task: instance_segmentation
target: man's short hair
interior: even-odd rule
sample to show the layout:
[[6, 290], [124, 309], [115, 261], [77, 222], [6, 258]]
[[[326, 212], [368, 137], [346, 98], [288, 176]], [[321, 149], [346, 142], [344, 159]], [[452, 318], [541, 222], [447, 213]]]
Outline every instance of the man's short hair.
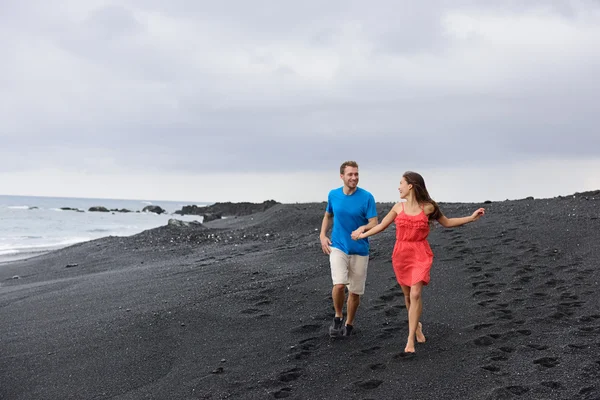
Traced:
[[354, 161], [346, 161], [342, 163], [340, 167], [340, 174], [343, 175], [347, 166], [358, 168], [358, 164]]

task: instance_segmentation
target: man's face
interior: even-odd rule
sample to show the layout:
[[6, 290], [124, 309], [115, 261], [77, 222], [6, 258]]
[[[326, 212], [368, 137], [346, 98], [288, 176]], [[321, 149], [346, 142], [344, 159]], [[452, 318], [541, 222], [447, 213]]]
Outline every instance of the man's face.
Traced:
[[358, 168], [349, 166], [346, 166], [344, 172], [345, 173], [340, 176], [344, 183], [344, 186], [348, 187], [350, 189], [355, 189], [357, 186], [359, 179], [359, 175]]

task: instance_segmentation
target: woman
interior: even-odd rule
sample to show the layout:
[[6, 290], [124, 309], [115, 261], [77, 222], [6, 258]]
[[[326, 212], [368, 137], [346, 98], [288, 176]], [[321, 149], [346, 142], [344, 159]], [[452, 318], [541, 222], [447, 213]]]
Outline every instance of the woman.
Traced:
[[392, 263], [397, 280], [403, 291], [408, 314], [409, 328], [408, 340], [404, 352], [415, 353], [415, 340], [422, 344], [426, 339], [422, 330], [422, 324], [419, 322], [423, 307], [421, 293], [423, 286], [428, 284], [430, 280], [430, 271], [433, 259], [433, 254], [427, 240], [431, 221], [436, 220], [444, 227], [448, 228], [460, 226], [478, 220], [486, 211], [481, 207], [470, 216], [459, 218], [448, 218], [443, 215], [436, 202], [431, 199], [425, 185], [423, 177], [415, 172], [408, 171], [403, 174], [399, 188], [400, 198], [407, 201], [397, 203], [387, 215], [379, 224], [367, 231], [359, 230], [353, 232], [352, 238], [356, 240], [365, 238], [376, 234], [386, 229], [392, 222], [396, 222], [396, 241], [392, 256]]

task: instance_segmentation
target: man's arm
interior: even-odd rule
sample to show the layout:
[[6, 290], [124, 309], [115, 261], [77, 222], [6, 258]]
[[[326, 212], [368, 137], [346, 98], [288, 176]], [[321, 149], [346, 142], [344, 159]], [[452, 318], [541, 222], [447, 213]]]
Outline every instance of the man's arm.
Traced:
[[327, 212], [325, 212], [322, 222], [320, 236], [320, 240], [323, 252], [326, 254], [330, 254], [331, 250], [330, 246], [332, 241], [327, 237], [327, 233], [330, 229], [333, 215]]

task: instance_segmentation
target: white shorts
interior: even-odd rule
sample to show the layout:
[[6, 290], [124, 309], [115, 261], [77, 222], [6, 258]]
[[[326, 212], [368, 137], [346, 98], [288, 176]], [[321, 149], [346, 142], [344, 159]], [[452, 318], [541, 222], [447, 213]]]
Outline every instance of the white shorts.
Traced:
[[348, 255], [340, 250], [332, 247], [330, 255], [330, 263], [333, 285], [340, 284], [347, 285], [349, 292], [359, 295], [364, 294], [369, 256], [353, 255]]

